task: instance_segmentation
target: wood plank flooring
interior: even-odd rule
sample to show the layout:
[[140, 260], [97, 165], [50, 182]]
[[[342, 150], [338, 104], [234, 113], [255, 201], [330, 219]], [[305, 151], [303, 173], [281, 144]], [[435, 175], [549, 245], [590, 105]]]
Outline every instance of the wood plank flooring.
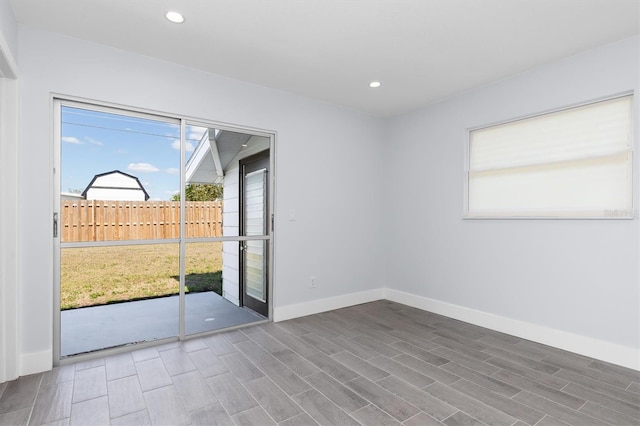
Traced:
[[640, 425], [640, 372], [581, 356], [387, 301], [379, 301], [278, 323], [271, 323], [59, 367], [51, 371], [0, 384], [0, 425], [290, 425], [515, 425]]

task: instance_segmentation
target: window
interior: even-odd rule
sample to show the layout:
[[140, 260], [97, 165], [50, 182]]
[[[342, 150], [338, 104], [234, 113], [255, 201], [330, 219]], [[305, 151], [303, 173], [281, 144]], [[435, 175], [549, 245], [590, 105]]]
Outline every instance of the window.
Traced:
[[590, 218], [632, 217], [632, 96], [624, 96], [560, 111], [470, 131], [469, 145], [467, 218], [493, 217]]

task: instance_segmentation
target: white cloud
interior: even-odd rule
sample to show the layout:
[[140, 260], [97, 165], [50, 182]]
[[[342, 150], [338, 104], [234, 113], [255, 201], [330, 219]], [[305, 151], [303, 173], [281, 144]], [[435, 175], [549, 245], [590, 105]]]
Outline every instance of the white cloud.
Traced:
[[[187, 141], [185, 145], [185, 151], [188, 152], [193, 152], [195, 148], [191, 142]], [[176, 139], [172, 142], [171, 147], [176, 150], [180, 150], [180, 140], [178, 139]]]
[[148, 163], [130, 163], [127, 168], [129, 171], [144, 172], [156, 172], [160, 170], [156, 167]]
[[64, 136], [61, 138], [62, 142], [74, 144], [84, 144], [88, 142], [93, 145], [101, 146], [104, 144], [100, 141], [89, 137], [83, 137], [84, 141], [72, 136]]
[[64, 142], [74, 144], [82, 144], [84, 143], [77, 138], [72, 136], [64, 136], [61, 138], [62, 142]]
[[169, 174], [179, 174], [180, 170], [177, 168], [169, 168], [164, 171]]
[[208, 129], [201, 127], [189, 127], [189, 132], [187, 136], [187, 139], [196, 140], [200, 140], [206, 131]]

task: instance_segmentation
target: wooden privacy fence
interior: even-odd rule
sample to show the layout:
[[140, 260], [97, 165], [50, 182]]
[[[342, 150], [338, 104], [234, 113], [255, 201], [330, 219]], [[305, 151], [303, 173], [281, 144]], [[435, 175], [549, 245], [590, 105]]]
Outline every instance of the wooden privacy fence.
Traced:
[[[60, 233], [63, 242], [115, 241], [125, 240], [180, 238], [180, 202], [164, 201], [114, 201], [92, 200], [62, 200], [61, 207]], [[186, 202], [185, 209], [186, 222], [185, 227], [186, 237], [222, 237], [222, 204], [219, 200], [209, 202]]]

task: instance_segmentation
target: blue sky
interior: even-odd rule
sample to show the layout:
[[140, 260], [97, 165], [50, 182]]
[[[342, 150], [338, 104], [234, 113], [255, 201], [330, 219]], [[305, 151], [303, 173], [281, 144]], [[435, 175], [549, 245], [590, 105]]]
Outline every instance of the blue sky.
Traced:
[[[61, 115], [61, 192], [83, 191], [95, 175], [115, 170], [119, 170], [139, 178], [152, 200], [168, 200], [179, 190], [180, 144], [180, 125], [165, 122], [67, 107], [63, 107]], [[186, 157], [189, 158], [205, 129], [198, 127], [187, 127]]]

